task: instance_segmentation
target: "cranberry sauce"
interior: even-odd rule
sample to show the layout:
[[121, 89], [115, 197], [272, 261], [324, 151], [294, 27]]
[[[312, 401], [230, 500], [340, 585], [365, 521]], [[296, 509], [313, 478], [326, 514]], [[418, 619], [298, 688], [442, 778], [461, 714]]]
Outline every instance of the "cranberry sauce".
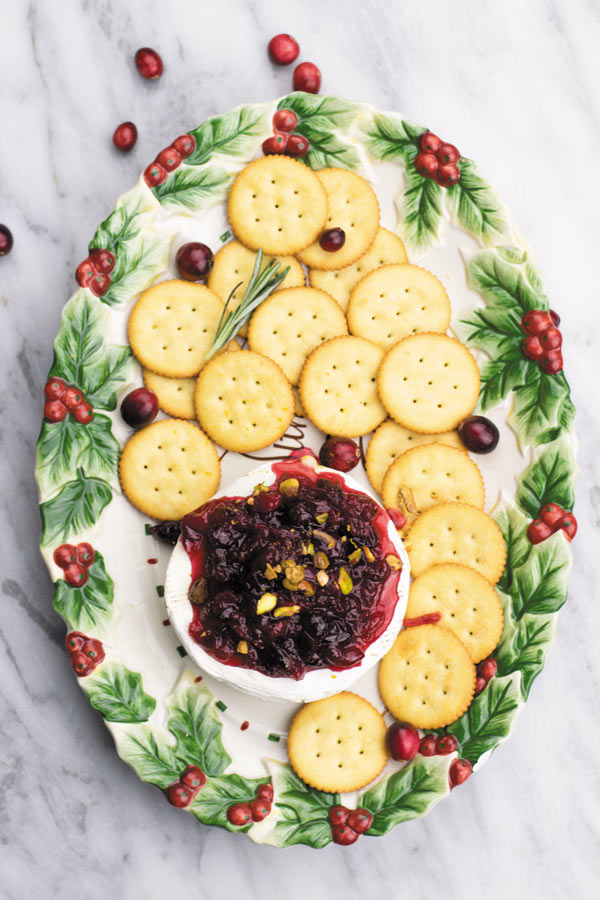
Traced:
[[271, 676], [302, 678], [308, 670], [323, 667], [342, 669], [360, 664], [367, 646], [380, 636], [390, 622], [396, 604], [400, 562], [387, 534], [388, 516], [367, 495], [347, 488], [338, 474], [319, 473], [295, 458], [272, 465], [277, 478], [272, 487], [259, 486], [251, 497], [226, 497], [210, 501], [182, 520], [182, 542], [192, 562], [192, 584], [189, 594], [194, 611], [189, 635], [211, 655], [223, 663], [255, 669]]

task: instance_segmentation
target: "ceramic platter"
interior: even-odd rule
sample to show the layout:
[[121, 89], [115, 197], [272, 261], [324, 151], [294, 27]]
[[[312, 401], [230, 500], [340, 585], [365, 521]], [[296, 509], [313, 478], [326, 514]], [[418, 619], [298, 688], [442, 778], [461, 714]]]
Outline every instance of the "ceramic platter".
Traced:
[[[460, 157], [460, 182], [445, 188], [418, 172], [414, 163], [423, 129], [399, 115], [337, 98], [294, 93], [277, 101], [240, 107], [191, 131], [195, 145], [191, 154], [159, 184], [149, 187], [143, 178], [119, 199], [113, 212], [99, 225], [88, 246], [111, 250], [117, 262], [106, 282], [77, 290], [64, 308], [51, 374], [78, 388], [93, 408], [93, 420], [79, 424], [72, 414], [57, 422], [44, 421], [38, 445], [37, 471], [43, 526], [41, 550], [55, 584], [54, 607], [71, 632], [90, 638], [77, 681], [112, 733], [119, 754], [145, 782], [165, 790], [189, 764], [201, 767], [208, 781], [185, 812], [204, 824], [245, 832], [253, 841], [286, 847], [300, 842], [319, 849], [332, 840], [328, 811], [336, 803], [366, 807], [374, 818], [367, 836], [378, 836], [424, 813], [449, 793], [448, 768], [458, 754], [477, 768], [510, 733], [554, 638], [557, 613], [565, 600], [571, 547], [562, 530], [533, 545], [526, 532], [544, 504], [552, 502], [572, 511], [575, 470], [574, 410], [563, 370], [551, 375], [522, 353], [524, 313], [549, 308], [540, 275], [506, 208], [470, 159]], [[499, 672], [460, 719], [446, 729], [458, 739], [457, 755], [416, 757], [407, 764], [390, 761], [378, 779], [359, 794], [338, 796], [313, 790], [301, 781], [287, 763], [286, 731], [297, 704], [254, 699], [193, 666], [168, 620], [164, 600], [165, 572], [172, 548], [150, 535], [152, 522], [130, 505], [119, 489], [118, 454], [131, 433], [119, 414], [120, 399], [143, 381], [127, 342], [127, 319], [139, 293], [156, 281], [177, 277], [174, 256], [184, 242], [201, 240], [215, 251], [231, 237], [224, 201], [233, 178], [247, 162], [259, 156], [277, 108], [293, 109], [299, 119], [295, 130], [311, 142], [304, 162], [314, 169], [340, 165], [367, 177], [379, 197], [382, 225], [396, 232], [405, 243], [410, 262], [425, 266], [444, 283], [452, 303], [452, 331], [474, 354], [482, 371], [479, 407], [500, 429], [497, 451], [476, 458], [485, 479], [486, 507], [503, 531], [507, 546], [507, 566], [497, 587], [504, 609], [504, 633], [495, 652]], [[221, 489], [265, 460], [281, 459], [300, 446], [319, 448], [325, 436], [298, 415], [278, 444], [249, 456], [221, 451]], [[86, 585], [69, 586], [52, 555], [64, 543], [89, 542], [96, 552]], [[226, 817], [230, 805], [253, 799], [258, 786], [272, 778], [274, 792], [273, 811], [264, 821], [236, 829]], [[374, 667], [351, 687], [382, 710]], [[362, 463], [351, 473], [366, 490], [370, 489]]]

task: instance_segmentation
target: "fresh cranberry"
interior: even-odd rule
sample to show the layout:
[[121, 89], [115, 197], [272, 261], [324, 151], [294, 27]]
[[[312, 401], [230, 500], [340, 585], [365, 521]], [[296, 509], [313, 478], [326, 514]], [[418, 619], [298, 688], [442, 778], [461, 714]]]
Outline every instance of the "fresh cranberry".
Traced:
[[77, 562], [77, 548], [71, 544], [62, 544], [54, 551], [53, 558], [56, 565], [63, 569], [67, 569], [72, 564]]
[[495, 676], [498, 670], [498, 665], [496, 660], [490, 657], [489, 657], [479, 663], [477, 667], [477, 673], [487, 681], [488, 681]]
[[173, 142], [172, 146], [178, 153], [182, 159], [186, 158], [196, 149], [196, 140], [192, 134], [185, 134], [180, 136]]
[[548, 538], [553, 532], [553, 531], [546, 523], [539, 519], [536, 519], [531, 522], [527, 530], [527, 534], [529, 541], [533, 544], [537, 544], [542, 542]]
[[65, 381], [60, 378], [50, 378], [45, 386], [44, 391], [45, 396], [48, 401], [61, 400], [64, 395], [67, 386]]
[[76, 280], [80, 287], [87, 287], [92, 279], [97, 273], [95, 268], [90, 258], [89, 257], [80, 263], [76, 270], [75, 275]]
[[71, 664], [73, 669], [78, 677], [82, 677], [91, 673], [95, 667], [83, 653], [79, 652], [75, 652], [70, 655]]
[[398, 530], [402, 530], [405, 526], [407, 521], [405, 516], [398, 510], [392, 508], [388, 508], [385, 510], [395, 526]]
[[439, 164], [436, 156], [432, 153], [420, 152], [415, 158], [415, 167], [420, 174], [426, 177], [433, 177], [438, 170]]
[[173, 546], [176, 544], [179, 539], [181, 531], [181, 525], [179, 521], [166, 520], [150, 527], [150, 531], [153, 536], [164, 542]]
[[388, 751], [393, 760], [398, 760], [409, 761], [415, 757], [419, 751], [420, 739], [417, 729], [409, 723], [405, 722], [394, 722], [389, 726], [386, 736], [386, 743]]
[[0, 223], [0, 257], [8, 255], [11, 251], [14, 243], [12, 234], [8, 227]]
[[452, 788], [464, 783], [469, 778], [472, 773], [472, 765], [470, 761], [465, 759], [455, 759], [452, 763], [449, 769], [449, 781]]
[[227, 811], [227, 819], [233, 826], [240, 827], [247, 825], [252, 821], [252, 815], [249, 803], [238, 803], [230, 806]]
[[564, 516], [565, 512], [557, 503], [550, 503], [542, 507], [539, 513], [538, 517], [554, 531], [557, 529], [559, 520]]
[[522, 343], [521, 347], [524, 355], [528, 358], [534, 360], [539, 360], [543, 357], [545, 352], [540, 339], [540, 336], [534, 335], [529, 335]]
[[92, 405], [85, 401], [77, 406], [73, 413], [75, 420], [80, 424], [88, 424], [93, 419], [94, 415]]
[[566, 537], [570, 541], [574, 538], [577, 531], [577, 522], [574, 516], [570, 511], [564, 515], [564, 517], [558, 521], [558, 529], [562, 530]]
[[559, 329], [552, 325], [541, 334], [540, 339], [541, 344], [545, 351], [555, 350], [560, 348], [562, 344], [562, 335]]
[[161, 57], [155, 50], [145, 47], [138, 50], [135, 55], [135, 63], [138, 73], [144, 78], [150, 80], [158, 78], [163, 74], [163, 63]]
[[371, 826], [373, 821], [373, 816], [369, 811], [363, 808], [358, 808], [350, 812], [347, 822], [348, 826], [360, 835], [366, 833]]
[[288, 65], [295, 61], [299, 54], [300, 49], [296, 40], [290, 35], [286, 33], [282, 33], [273, 37], [269, 42], [268, 47], [268, 51], [271, 61], [278, 65]]
[[457, 430], [459, 438], [466, 448], [473, 453], [486, 454], [495, 450], [499, 441], [499, 432], [497, 426], [489, 419], [483, 416], [474, 415], [466, 418], [459, 425]]
[[558, 313], [557, 313], [553, 310], [549, 310], [549, 312], [552, 322], [555, 327], [556, 327], [560, 326], [561, 318]]
[[540, 335], [552, 325], [552, 319], [549, 313], [543, 310], [530, 310], [522, 316], [521, 326], [525, 332], [531, 335]]
[[454, 752], [458, 749], [458, 740], [453, 734], [449, 734], [437, 737], [436, 744], [436, 754], [441, 755], [447, 755]]
[[298, 119], [296, 114], [293, 110], [287, 109], [280, 109], [275, 112], [272, 122], [275, 130], [284, 133], [289, 133], [293, 131], [297, 124]]
[[288, 139], [285, 134], [277, 134], [266, 139], [262, 144], [262, 151], [264, 155], [278, 155], [286, 153]]
[[296, 158], [304, 157], [310, 150], [310, 144], [307, 138], [300, 134], [296, 133], [292, 133], [288, 139], [286, 149], [286, 155]]
[[97, 296], [101, 296], [106, 293], [110, 285], [111, 281], [109, 276], [102, 274], [96, 274], [89, 283], [88, 288]]
[[329, 821], [332, 826], [347, 824], [350, 812], [351, 811], [342, 805], [335, 805], [330, 808], [328, 816], [329, 816]]
[[190, 805], [194, 798], [193, 791], [184, 785], [178, 782], [177, 782], [167, 787], [165, 791], [166, 796], [169, 803], [177, 808], [186, 808]]
[[250, 809], [253, 822], [259, 822], [265, 819], [271, 813], [271, 803], [261, 798], [257, 798], [250, 803]]
[[452, 186], [460, 180], [460, 169], [454, 164], [446, 164], [444, 165], [440, 165], [435, 174], [435, 179], [438, 184], [443, 187], [447, 187]]
[[426, 153], [435, 154], [440, 147], [442, 143], [441, 139], [433, 133], [429, 132], [425, 132], [420, 138], [419, 143], [420, 149]]
[[206, 244], [199, 242], [189, 242], [182, 245], [177, 252], [175, 260], [176, 266], [180, 277], [187, 281], [198, 282], [207, 277], [212, 268], [214, 263], [214, 259], [212, 251]]
[[273, 799], [274, 794], [272, 785], [270, 783], [260, 784], [257, 790], [257, 799], [261, 799], [271, 803]]
[[56, 423], [65, 419], [67, 415], [67, 410], [62, 401], [58, 400], [54, 401], [49, 401], [44, 404], [44, 417], [50, 422]]
[[548, 374], [556, 374], [563, 369], [563, 357], [560, 349], [555, 349], [547, 352], [545, 356], [540, 361], [540, 366], [543, 371]]
[[81, 632], [70, 632], [65, 639], [65, 646], [70, 654], [80, 651], [83, 644], [86, 638]]
[[180, 783], [184, 785], [191, 790], [196, 792], [206, 784], [206, 776], [202, 769], [193, 765], [189, 765], [180, 776]]
[[360, 460], [360, 450], [356, 443], [350, 439], [338, 437], [332, 437], [325, 441], [321, 447], [319, 453], [319, 459], [322, 465], [343, 472], [349, 472], [357, 465]]
[[359, 839], [359, 834], [347, 824], [341, 824], [332, 826], [332, 838], [335, 843], [346, 846], [355, 843]]
[[460, 158], [460, 154], [458, 150], [454, 145], [447, 143], [441, 143], [436, 151], [436, 155], [441, 167], [450, 164], [456, 164]]
[[319, 239], [319, 243], [322, 249], [327, 252], [336, 252], [344, 246], [346, 237], [343, 229], [336, 226], [335, 228], [327, 229], [322, 233]]
[[263, 513], [271, 512], [277, 509], [280, 505], [282, 501], [282, 495], [277, 491], [270, 491], [257, 494], [254, 498], [254, 507], [258, 512]]
[[146, 184], [151, 188], [161, 184], [167, 179], [167, 173], [165, 169], [157, 163], [153, 161], [145, 170], [143, 176]]
[[67, 388], [62, 401], [66, 407], [68, 411], [73, 413], [75, 410], [85, 399], [82, 393], [78, 388], [72, 386]]
[[132, 428], [138, 428], [146, 425], [153, 421], [158, 412], [158, 401], [156, 396], [153, 392], [146, 388], [138, 388], [130, 392], [123, 400], [120, 408], [121, 414], [125, 422]]
[[156, 162], [164, 168], [167, 172], [171, 172], [180, 166], [182, 160], [180, 155], [173, 146], [169, 146], [161, 151], [156, 158]]
[[429, 757], [436, 755], [436, 735], [425, 735], [421, 740], [419, 747], [419, 752], [422, 756]]
[[318, 67], [312, 62], [303, 62], [296, 67], [293, 74], [293, 91], [303, 91], [308, 93], [317, 94], [319, 91], [321, 83], [321, 73]]
[[483, 677], [478, 675], [476, 678], [474, 694], [477, 695], [483, 691], [487, 685], [488, 681]]
[[79, 563], [73, 563], [65, 569], [64, 579], [67, 584], [72, 587], [81, 587], [85, 585], [88, 579], [88, 572], [86, 567], [78, 564]]
[[93, 248], [89, 254], [89, 258], [97, 272], [106, 275], [110, 274], [114, 269], [116, 261], [115, 256], [111, 251], [101, 248]]
[[116, 148], [122, 151], [128, 151], [132, 149], [137, 141], [138, 133], [137, 128], [133, 122], [127, 121], [118, 125], [113, 134], [113, 143]]
[[77, 562], [88, 569], [93, 563], [95, 559], [95, 551], [91, 544], [87, 542], [82, 542], [77, 545], [76, 550]]

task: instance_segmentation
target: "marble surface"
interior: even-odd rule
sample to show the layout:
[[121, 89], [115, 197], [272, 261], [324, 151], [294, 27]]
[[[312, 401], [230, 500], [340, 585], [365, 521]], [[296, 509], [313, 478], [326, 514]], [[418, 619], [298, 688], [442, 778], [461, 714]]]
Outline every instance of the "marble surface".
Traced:
[[[403, 896], [569, 898], [596, 898], [599, 889], [600, 745], [597, 567], [600, 488], [598, 386], [600, 327], [597, 268], [600, 196], [596, 147], [600, 134], [600, 7], [592, 0], [428, 0], [331, 0], [327, 3], [283, 0], [225, 0], [191, 3], [181, 0], [0, 0], [0, 219], [14, 231], [15, 251], [0, 262], [1, 455], [2, 527], [0, 694], [0, 895], [6, 898], [162, 898], [166, 896], [329, 898]], [[77, 686], [62, 648], [64, 628], [51, 609], [51, 586], [37, 551], [39, 519], [32, 473], [44, 384], [62, 306], [73, 288], [73, 271], [95, 226], [165, 140], [219, 111], [286, 92], [292, 73], [270, 66], [264, 50], [269, 36], [285, 29], [297, 35], [304, 55], [322, 66], [324, 90], [399, 110], [455, 141], [494, 181], [532, 245], [554, 307], [563, 315], [566, 368], [579, 414], [580, 474], [576, 512], [579, 522], [569, 600], [560, 618], [556, 645], [511, 738], [479, 774], [426, 817], [377, 840], [364, 839], [350, 850], [332, 846], [318, 853], [302, 847], [280, 852], [193, 822], [170, 807], [117, 758], [109, 735]], [[166, 72], [159, 84], [142, 82], [133, 68], [132, 55], [142, 45], [156, 46], [165, 58]], [[128, 118], [136, 121], [141, 136], [132, 155], [119, 156], [109, 141], [115, 125]]]

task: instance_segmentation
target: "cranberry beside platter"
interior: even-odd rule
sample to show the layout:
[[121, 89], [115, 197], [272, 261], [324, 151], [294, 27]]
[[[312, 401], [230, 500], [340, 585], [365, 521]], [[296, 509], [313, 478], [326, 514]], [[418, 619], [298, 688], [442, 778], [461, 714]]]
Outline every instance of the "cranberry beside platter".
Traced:
[[326, 696], [347, 687], [388, 650], [401, 626], [406, 604], [409, 572], [405, 551], [385, 510], [347, 476], [320, 465], [309, 455], [260, 467], [239, 479], [226, 491], [184, 518], [180, 542], [174, 548], [166, 579], [166, 599], [170, 620], [190, 657], [208, 673], [254, 695], [272, 699], [307, 700]]

